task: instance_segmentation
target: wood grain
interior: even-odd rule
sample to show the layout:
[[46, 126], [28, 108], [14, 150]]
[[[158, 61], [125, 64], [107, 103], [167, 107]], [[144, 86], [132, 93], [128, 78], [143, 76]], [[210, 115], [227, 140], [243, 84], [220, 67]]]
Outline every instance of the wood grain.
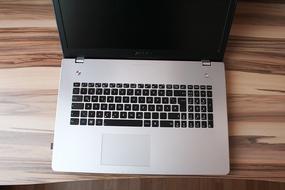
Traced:
[[[285, 4], [284, 0], [267, 1], [257, 0], [239, 1], [235, 18], [228, 46], [225, 54], [229, 118], [231, 173], [227, 176], [205, 176], [198, 178], [187, 176], [155, 176], [84, 174], [56, 173], [51, 171], [51, 150], [49, 149], [53, 136], [56, 99], [58, 86], [61, 55], [60, 45], [50, 0], [0, 0], [0, 185], [19, 184], [28, 184], [69, 181], [80, 180], [93, 180], [91, 187], [103, 187], [107, 189], [176, 189], [183, 186], [193, 189], [206, 189], [214, 184], [220, 184], [215, 188], [237, 187], [259, 187], [254, 180], [272, 181], [280, 183], [267, 182], [274, 186], [285, 182]], [[263, 183], [260, 187], [272, 187]], [[240, 182], [240, 186], [234, 181]], [[201, 184], [196, 186], [190, 184]]]

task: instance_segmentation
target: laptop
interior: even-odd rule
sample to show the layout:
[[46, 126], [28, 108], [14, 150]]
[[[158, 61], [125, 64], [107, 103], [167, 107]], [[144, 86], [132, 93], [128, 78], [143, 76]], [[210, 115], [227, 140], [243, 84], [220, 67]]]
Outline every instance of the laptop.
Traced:
[[235, 7], [236, 0], [222, 0], [218, 1], [204, 0], [197, 1], [187, 0], [158, 0], [154, 1], [142, 0], [53, 0], [55, 12], [63, 53], [60, 82], [58, 94], [53, 147], [52, 166], [53, 171], [99, 173], [139, 174], [192, 175], [223, 175], [229, 173], [229, 152], [227, 114], [225, 72], [223, 58]]

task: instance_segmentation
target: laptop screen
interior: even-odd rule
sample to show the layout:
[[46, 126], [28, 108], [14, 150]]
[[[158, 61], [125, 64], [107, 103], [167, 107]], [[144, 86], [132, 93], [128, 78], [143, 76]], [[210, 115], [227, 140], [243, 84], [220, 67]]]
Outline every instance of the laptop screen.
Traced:
[[189, 0], [79, 0], [59, 0], [59, 5], [61, 13], [62, 24], [64, 29], [65, 41], [67, 49], [80, 50], [84, 55], [84, 50], [89, 53], [93, 50], [99, 50], [98, 52], [108, 51], [123, 50], [122, 52], [130, 50], [135, 50], [137, 56], [145, 56], [154, 57], [157, 55], [170, 54], [185, 56], [194, 59], [210, 58], [223, 51], [223, 41], [225, 33], [226, 21], [230, 5], [230, 0], [221, 0], [217, 1], [207, 0], [201, 0], [197, 1]]

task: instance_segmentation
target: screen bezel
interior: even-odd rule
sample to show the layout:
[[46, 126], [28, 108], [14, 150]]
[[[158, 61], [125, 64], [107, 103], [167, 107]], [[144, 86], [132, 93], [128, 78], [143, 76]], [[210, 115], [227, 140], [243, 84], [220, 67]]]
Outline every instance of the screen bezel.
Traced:
[[77, 49], [69, 48], [67, 43], [61, 11], [60, 4], [59, 0], [53, 0], [54, 9], [62, 48], [63, 52], [64, 58], [72, 58], [81, 57], [90, 58], [113, 59], [140, 59], [163, 60], [184, 60], [195, 61], [208, 60], [221, 62], [223, 59], [226, 46], [233, 18], [236, 5], [236, 0], [230, 0], [227, 15], [221, 40], [219, 47], [217, 51], [207, 55], [203, 55], [196, 52], [192, 54], [189, 52], [184, 51], [164, 50], [137, 49]]

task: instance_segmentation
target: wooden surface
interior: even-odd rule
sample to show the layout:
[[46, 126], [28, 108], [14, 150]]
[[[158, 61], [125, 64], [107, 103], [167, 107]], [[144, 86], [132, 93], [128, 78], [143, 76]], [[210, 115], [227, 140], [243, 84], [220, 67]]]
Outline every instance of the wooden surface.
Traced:
[[[93, 179], [99, 183], [103, 181], [125, 182], [129, 184], [135, 184], [139, 181], [155, 180], [157, 184], [163, 185], [166, 179], [170, 181], [193, 180], [198, 179], [190, 176], [177, 177], [122, 175], [107, 175], [59, 173], [52, 172], [50, 142], [52, 143], [61, 54], [60, 45], [50, 0], [0, 0], [0, 185], [11, 184], [29, 184]], [[199, 178], [201, 183], [205, 180], [219, 180], [227, 184], [227, 180], [236, 179], [244, 179], [285, 182], [285, 0], [249, 0], [247, 1], [239, 1], [233, 27], [225, 57], [227, 72], [227, 90], [228, 98], [231, 172], [228, 176], [204, 177]], [[155, 189], [155, 184], [149, 189]]]

